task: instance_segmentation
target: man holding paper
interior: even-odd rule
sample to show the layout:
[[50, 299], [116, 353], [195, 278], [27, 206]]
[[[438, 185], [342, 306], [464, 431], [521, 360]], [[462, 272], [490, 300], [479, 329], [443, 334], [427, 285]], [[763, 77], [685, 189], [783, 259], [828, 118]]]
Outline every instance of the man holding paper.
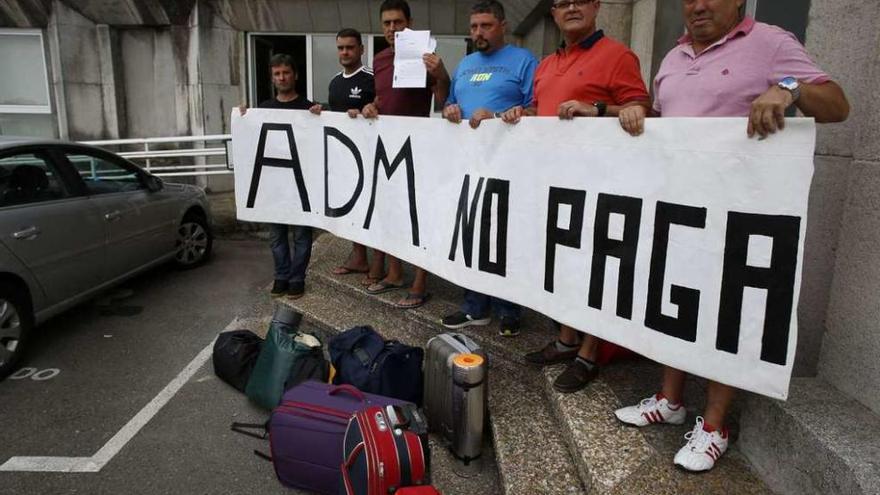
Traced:
[[[426, 117], [430, 115], [432, 97], [439, 107], [445, 102], [449, 92], [450, 78], [440, 57], [433, 53], [423, 53], [422, 60], [426, 73], [426, 84], [422, 87], [401, 88], [394, 85], [395, 69], [395, 45], [398, 34], [409, 28], [412, 22], [410, 8], [406, 0], [384, 0], [380, 7], [380, 15], [384, 36], [390, 47], [377, 54], [374, 58], [374, 67], [376, 100], [363, 108], [362, 113], [365, 118], [377, 118], [379, 114], [402, 116]], [[365, 282], [369, 284], [367, 291], [371, 294], [378, 294], [404, 288], [403, 270], [400, 259], [388, 256], [388, 272], [383, 277], [385, 253], [374, 251], [369, 274]], [[398, 307], [406, 309], [419, 307], [426, 302], [428, 295], [426, 286], [427, 272], [420, 268], [416, 268], [415, 279], [407, 295], [397, 303]], [[430, 48], [430, 35], [428, 41], [422, 45], [426, 48]]]
[[[499, 113], [518, 105], [527, 106], [533, 98], [533, 83], [537, 60], [528, 50], [505, 43], [505, 32], [507, 25], [503, 6], [497, 0], [479, 0], [472, 6], [470, 20], [470, 36], [476, 51], [463, 59], [457, 68], [450, 89], [450, 94], [442, 116], [452, 123], [459, 123], [466, 118], [472, 128], [477, 128], [482, 120], [494, 118]], [[441, 324], [447, 328], [458, 329], [473, 325], [488, 325], [491, 321], [490, 309], [500, 320], [500, 335], [509, 337], [519, 335], [521, 308], [517, 305], [488, 295], [465, 289], [464, 300], [460, 310], [442, 318]]]

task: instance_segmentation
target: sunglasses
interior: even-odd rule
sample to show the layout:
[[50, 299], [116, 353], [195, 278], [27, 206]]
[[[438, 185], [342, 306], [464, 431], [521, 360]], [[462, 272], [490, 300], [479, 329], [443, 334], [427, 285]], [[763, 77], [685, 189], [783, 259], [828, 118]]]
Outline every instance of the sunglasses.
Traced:
[[565, 0], [554, 3], [551, 8], [557, 10], [567, 10], [573, 6], [579, 8], [581, 8], [595, 2], [597, 0]]

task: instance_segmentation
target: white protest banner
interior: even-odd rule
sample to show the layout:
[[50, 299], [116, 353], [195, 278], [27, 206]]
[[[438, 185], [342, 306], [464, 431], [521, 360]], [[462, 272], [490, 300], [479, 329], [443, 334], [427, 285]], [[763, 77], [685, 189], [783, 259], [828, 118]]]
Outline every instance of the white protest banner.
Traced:
[[515, 127], [496, 120], [484, 121], [478, 130], [437, 119], [380, 116], [375, 122], [328, 112], [319, 117], [304, 111], [251, 109], [245, 116], [232, 115], [237, 213], [241, 220], [309, 225], [392, 254], [459, 285], [522, 304], [559, 321], [631, 349], [654, 360], [710, 379], [777, 398], [787, 395], [797, 339], [796, 315], [815, 137], [812, 119], [788, 119], [785, 130], [764, 140], [746, 138], [746, 119], [649, 119], [644, 136], [633, 138], [622, 131], [615, 119], [525, 118]]

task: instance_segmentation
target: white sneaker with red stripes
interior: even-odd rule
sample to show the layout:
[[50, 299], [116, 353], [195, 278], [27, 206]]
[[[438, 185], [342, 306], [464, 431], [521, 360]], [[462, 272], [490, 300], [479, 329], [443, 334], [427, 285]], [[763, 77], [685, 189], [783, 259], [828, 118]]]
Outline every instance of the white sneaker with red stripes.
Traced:
[[728, 438], [719, 431], [708, 432], [704, 430], [704, 421], [702, 417], [698, 417], [694, 429], [690, 432], [686, 433], [685, 437], [688, 441], [685, 446], [680, 449], [674, 458], [674, 464], [689, 471], [698, 472], [711, 470], [714, 466], [716, 461], [725, 453], [728, 447]]
[[674, 407], [670, 406], [669, 400], [664, 397], [660, 398], [658, 394], [642, 400], [638, 405], [621, 408], [615, 411], [615, 416], [621, 421], [627, 424], [641, 427], [658, 423], [664, 423], [680, 425], [684, 423], [686, 415], [686, 409], [680, 404]]

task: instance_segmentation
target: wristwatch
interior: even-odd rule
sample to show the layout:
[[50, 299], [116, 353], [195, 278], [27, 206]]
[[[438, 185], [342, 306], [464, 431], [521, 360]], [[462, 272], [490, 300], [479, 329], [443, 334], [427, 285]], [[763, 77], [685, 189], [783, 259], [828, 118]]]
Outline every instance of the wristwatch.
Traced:
[[799, 98], [801, 92], [799, 83], [797, 79], [791, 76], [788, 76], [779, 81], [777, 84], [779, 87], [789, 92], [792, 96], [792, 103], [796, 102]]
[[604, 102], [600, 101], [596, 101], [592, 104], [597, 110], [597, 116], [599, 117], [603, 117], [606, 115], [607, 111], [607, 104]]

